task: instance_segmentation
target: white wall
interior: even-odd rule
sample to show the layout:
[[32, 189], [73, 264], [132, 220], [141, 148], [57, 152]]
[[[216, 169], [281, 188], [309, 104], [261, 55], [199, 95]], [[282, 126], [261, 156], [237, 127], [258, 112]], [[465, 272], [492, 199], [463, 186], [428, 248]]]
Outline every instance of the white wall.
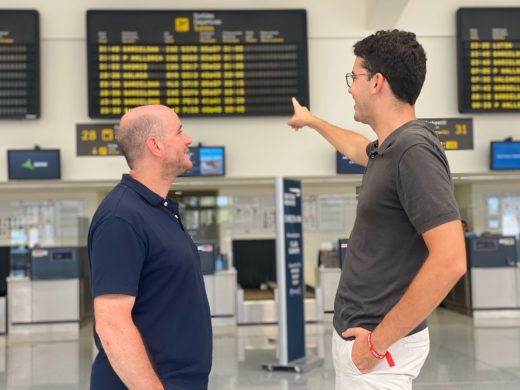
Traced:
[[[230, 0], [214, 1], [178, 0], [174, 2], [161, 0], [137, 1], [63, 0], [0, 0], [0, 8], [30, 8], [39, 10], [41, 26], [41, 67], [42, 117], [33, 121], [0, 121], [0, 156], [5, 156], [5, 149], [31, 147], [35, 144], [45, 147], [59, 147], [62, 152], [62, 174], [64, 180], [83, 180], [118, 179], [127, 168], [122, 157], [75, 157], [75, 123], [96, 122], [87, 116], [87, 78], [86, 73], [85, 10], [90, 9], [116, 8], [133, 9], [211, 8], [218, 9], [262, 8], [305, 8], [308, 12], [311, 107], [314, 112], [339, 125], [359, 130], [365, 134], [374, 137], [368, 128], [353, 121], [352, 103], [344, 82], [344, 74], [350, 70], [354, 59], [351, 49], [354, 42], [373, 31], [366, 29], [367, 5], [365, 1], [323, 0], [292, 0], [270, 1]], [[208, 118], [183, 120], [186, 131], [192, 136], [194, 143], [221, 144], [226, 146], [227, 160], [227, 176], [232, 177], [264, 177], [280, 175], [307, 176], [333, 175], [335, 171], [335, 158], [332, 148], [309, 129], [294, 134], [285, 124], [287, 117], [267, 118]], [[428, 59], [428, 73], [423, 92], [417, 103], [418, 117], [458, 117], [457, 102], [455, 43], [455, 10], [461, 6], [520, 6], [520, 0], [499, 1], [409, 0], [404, 7], [395, 27], [415, 31], [427, 51]], [[475, 151], [450, 151], [448, 155], [454, 173], [485, 172], [488, 168], [488, 141], [513, 135], [518, 137], [520, 114], [480, 114], [474, 116]], [[6, 158], [0, 158], [0, 182], [6, 180]]]

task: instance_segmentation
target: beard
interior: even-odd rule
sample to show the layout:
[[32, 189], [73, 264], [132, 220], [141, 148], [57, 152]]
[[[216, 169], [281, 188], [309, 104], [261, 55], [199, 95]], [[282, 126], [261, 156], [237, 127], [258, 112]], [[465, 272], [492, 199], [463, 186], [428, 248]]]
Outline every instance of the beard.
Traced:
[[187, 156], [183, 154], [182, 156], [175, 159], [171, 159], [166, 161], [162, 166], [161, 172], [161, 176], [165, 179], [170, 180], [184, 173], [193, 167], [191, 160]]

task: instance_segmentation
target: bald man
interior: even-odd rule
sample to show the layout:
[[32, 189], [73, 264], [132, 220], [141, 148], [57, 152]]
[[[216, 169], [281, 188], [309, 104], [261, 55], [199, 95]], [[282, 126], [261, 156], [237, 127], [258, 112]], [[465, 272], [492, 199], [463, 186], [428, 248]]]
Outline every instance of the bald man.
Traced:
[[176, 203], [167, 197], [169, 189], [176, 177], [192, 167], [189, 153], [190, 137], [183, 133], [181, 121], [171, 108], [156, 105], [134, 108], [122, 117], [117, 137], [120, 149], [130, 168], [129, 174], [124, 174], [121, 181], [103, 201], [94, 215], [89, 231], [88, 244], [94, 304], [94, 338], [99, 351], [92, 366], [91, 389], [202, 389], [207, 388], [212, 356], [212, 334], [210, 313], [197, 249], [184, 227]]

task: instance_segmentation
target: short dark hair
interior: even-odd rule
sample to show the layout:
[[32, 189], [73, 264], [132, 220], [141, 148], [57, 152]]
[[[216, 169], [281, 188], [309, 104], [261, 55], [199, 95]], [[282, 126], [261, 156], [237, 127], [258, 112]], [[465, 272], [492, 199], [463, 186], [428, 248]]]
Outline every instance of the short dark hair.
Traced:
[[396, 30], [381, 30], [357, 42], [354, 46], [354, 54], [363, 60], [362, 65], [372, 77], [375, 73], [381, 73], [388, 82], [394, 95], [400, 100], [408, 103], [413, 106], [418, 98], [424, 82], [426, 74], [426, 55], [423, 48], [416, 39], [416, 34], [409, 32]]

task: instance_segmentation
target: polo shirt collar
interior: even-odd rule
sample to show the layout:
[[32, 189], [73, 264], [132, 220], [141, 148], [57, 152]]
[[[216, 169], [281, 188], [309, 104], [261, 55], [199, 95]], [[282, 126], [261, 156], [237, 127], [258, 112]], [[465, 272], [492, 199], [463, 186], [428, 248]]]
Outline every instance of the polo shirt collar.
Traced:
[[411, 121], [407, 122], [395, 130], [387, 137], [383, 143], [379, 146], [378, 140], [373, 141], [367, 145], [366, 151], [369, 156], [374, 153], [374, 149], [377, 151], [376, 155], [378, 154], [383, 155], [386, 150], [390, 147], [399, 136], [402, 133], [409, 127], [409, 125], [415, 122], [419, 122], [423, 126], [425, 127], [437, 137], [436, 133], [435, 133], [434, 129], [430, 123], [422, 121], [416, 119]]
[[145, 186], [145, 185], [131, 177], [129, 174], [123, 174], [121, 181], [121, 184], [126, 186], [130, 188], [140, 195], [141, 197], [149, 203], [154, 206], [158, 206], [166, 200]]

